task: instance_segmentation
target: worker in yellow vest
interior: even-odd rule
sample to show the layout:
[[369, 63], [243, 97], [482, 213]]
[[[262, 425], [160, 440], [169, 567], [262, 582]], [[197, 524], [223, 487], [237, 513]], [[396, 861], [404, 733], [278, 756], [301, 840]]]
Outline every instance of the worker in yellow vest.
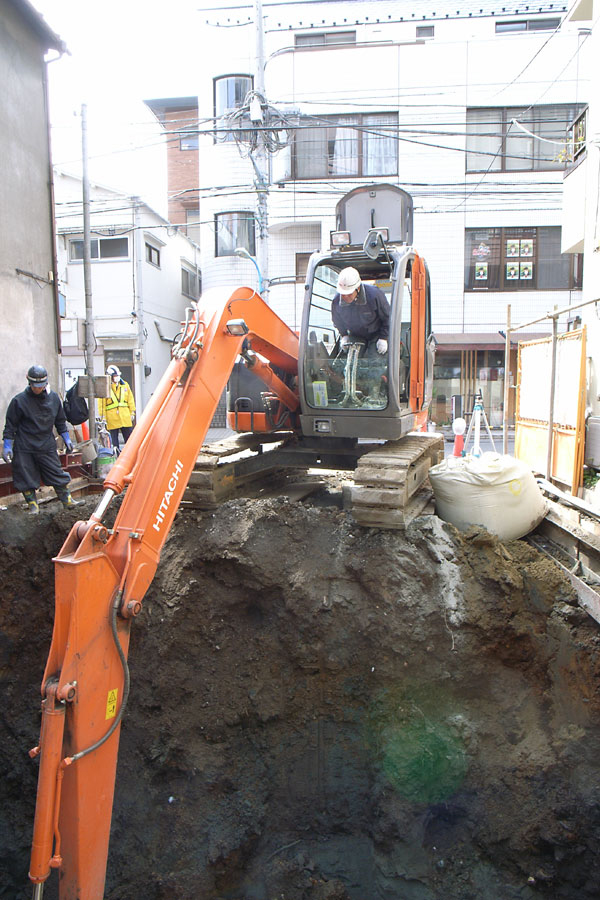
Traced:
[[135, 403], [132, 391], [127, 382], [122, 378], [120, 369], [115, 365], [108, 365], [106, 372], [111, 380], [110, 397], [98, 399], [99, 414], [106, 422], [113, 446], [119, 451], [119, 431], [123, 435], [123, 445], [131, 434], [135, 412]]

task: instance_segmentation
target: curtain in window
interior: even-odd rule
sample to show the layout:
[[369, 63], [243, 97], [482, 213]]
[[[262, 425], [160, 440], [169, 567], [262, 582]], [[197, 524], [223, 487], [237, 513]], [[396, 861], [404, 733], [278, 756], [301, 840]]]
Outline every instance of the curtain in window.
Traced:
[[215, 80], [215, 114], [217, 117], [222, 116], [242, 106], [246, 95], [252, 88], [252, 79], [248, 76], [227, 76]]
[[250, 213], [229, 213], [216, 215], [216, 256], [233, 255], [236, 248], [241, 247], [247, 250], [251, 255], [255, 255], [255, 241], [254, 216]]
[[533, 159], [535, 152], [536, 139], [527, 134], [510, 120], [518, 119], [527, 130], [535, 133], [535, 124], [533, 110], [526, 111], [519, 109], [507, 109], [507, 133], [505, 147], [505, 167], [507, 171], [516, 170], [527, 170], [533, 168]]
[[355, 125], [358, 121], [356, 117], [344, 117], [340, 124], [329, 129], [330, 134], [329, 151], [331, 155], [330, 174], [335, 175], [358, 175], [359, 139], [358, 132], [353, 128], [346, 126]]
[[539, 108], [535, 132], [541, 137], [554, 142], [536, 141], [538, 145], [536, 149], [536, 159], [541, 165], [536, 164], [534, 168], [562, 168], [561, 160], [564, 156], [566, 149], [566, 133], [568, 126], [577, 115], [577, 107], [548, 106]]
[[[566, 144], [566, 131], [568, 123], [574, 118], [576, 107], [564, 105], [545, 105], [526, 109], [510, 108], [506, 110], [507, 121], [506, 156], [506, 170], [546, 170], [559, 169], [563, 167], [559, 154]], [[515, 124], [511, 125], [511, 119], [515, 119], [534, 136], [530, 136]]]
[[327, 127], [310, 127], [302, 126], [296, 133], [295, 143], [297, 174], [297, 178], [323, 177], [327, 175]]
[[467, 110], [466, 137], [467, 159], [467, 171], [496, 171], [501, 169], [502, 165], [501, 148], [503, 124], [502, 109], [473, 109]]
[[391, 126], [395, 125], [395, 120], [392, 116], [378, 115], [376, 116], [365, 116], [363, 120], [364, 129], [363, 136], [363, 174], [372, 176], [393, 174], [397, 173], [397, 154], [398, 144], [396, 135], [392, 131]]

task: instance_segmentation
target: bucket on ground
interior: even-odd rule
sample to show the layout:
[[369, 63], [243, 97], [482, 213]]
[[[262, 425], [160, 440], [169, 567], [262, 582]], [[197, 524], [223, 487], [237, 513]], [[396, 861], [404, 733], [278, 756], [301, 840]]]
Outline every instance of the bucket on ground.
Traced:
[[97, 454], [97, 473], [98, 477], [105, 478], [116, 460], [116, 450], [113, 448], [109, 448], [99, 447]]
[[75, 445], [77, 450], [82, 456], [82, 462], [85, 464], [93, 461], [97, 456], [93, 441], [91, 440], [86, 440]]

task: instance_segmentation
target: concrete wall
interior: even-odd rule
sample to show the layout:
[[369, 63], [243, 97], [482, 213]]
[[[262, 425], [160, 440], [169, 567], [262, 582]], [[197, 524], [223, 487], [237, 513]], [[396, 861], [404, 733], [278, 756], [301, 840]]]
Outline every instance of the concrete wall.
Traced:
[[[48, 137], [44, 53], [50, 43], [44, 40], [19, 11], [19, 4], [3, 3], [0, 7], [0, 138], [0, 208], [2, 212], [2, 238], [0, 242], [0, 343], [2, 347], [0, 370], [2, 389], [0, 396], [0, 420], [3, 428], [7, 404], [13, 395], [26, 387], [26, 372], [31, 364], [43, 364], [48, 370], [52, 387], [60, 389], [60, 369], [58, 361], [57, 324], [54, 287], [52, 283], [54, 264], [49, 141]], [[32, 275], [19, 274], [17, 268]]]

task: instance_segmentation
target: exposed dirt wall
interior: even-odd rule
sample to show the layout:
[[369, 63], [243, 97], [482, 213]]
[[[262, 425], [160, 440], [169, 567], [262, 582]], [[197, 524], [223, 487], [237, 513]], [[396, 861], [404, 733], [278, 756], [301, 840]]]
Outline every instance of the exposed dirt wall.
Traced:
[[[406, 533], [363, 530], [341, 509], [275, 500], [230, 501], [213, 514], [180, 512], [140, 618], [134, 624], [130, 655], [132, 691], [122, 737], [106, 897], [110, 900], [182, 900], [222, 898], [241, 900], [309, 900], [575, 898], [599, 896], [600, 785], [596, 769], [600, 751], [599, 634], [597, 625], [580, 610], [558, 570], [522, 541], [504, 545], [481, 530], [463, 536], [434, 517], [420, 518]], [[37, 741], [40, 681], [52, 631], [52, 561], [74, 516], [50, 511], [30, 520], [17, 510], [0, 514], [1, 558], [4, 575], [0, 648], [3, 706], [1, 897], [30, 897], [26, 879], [37, 767], [25, 753]]]

